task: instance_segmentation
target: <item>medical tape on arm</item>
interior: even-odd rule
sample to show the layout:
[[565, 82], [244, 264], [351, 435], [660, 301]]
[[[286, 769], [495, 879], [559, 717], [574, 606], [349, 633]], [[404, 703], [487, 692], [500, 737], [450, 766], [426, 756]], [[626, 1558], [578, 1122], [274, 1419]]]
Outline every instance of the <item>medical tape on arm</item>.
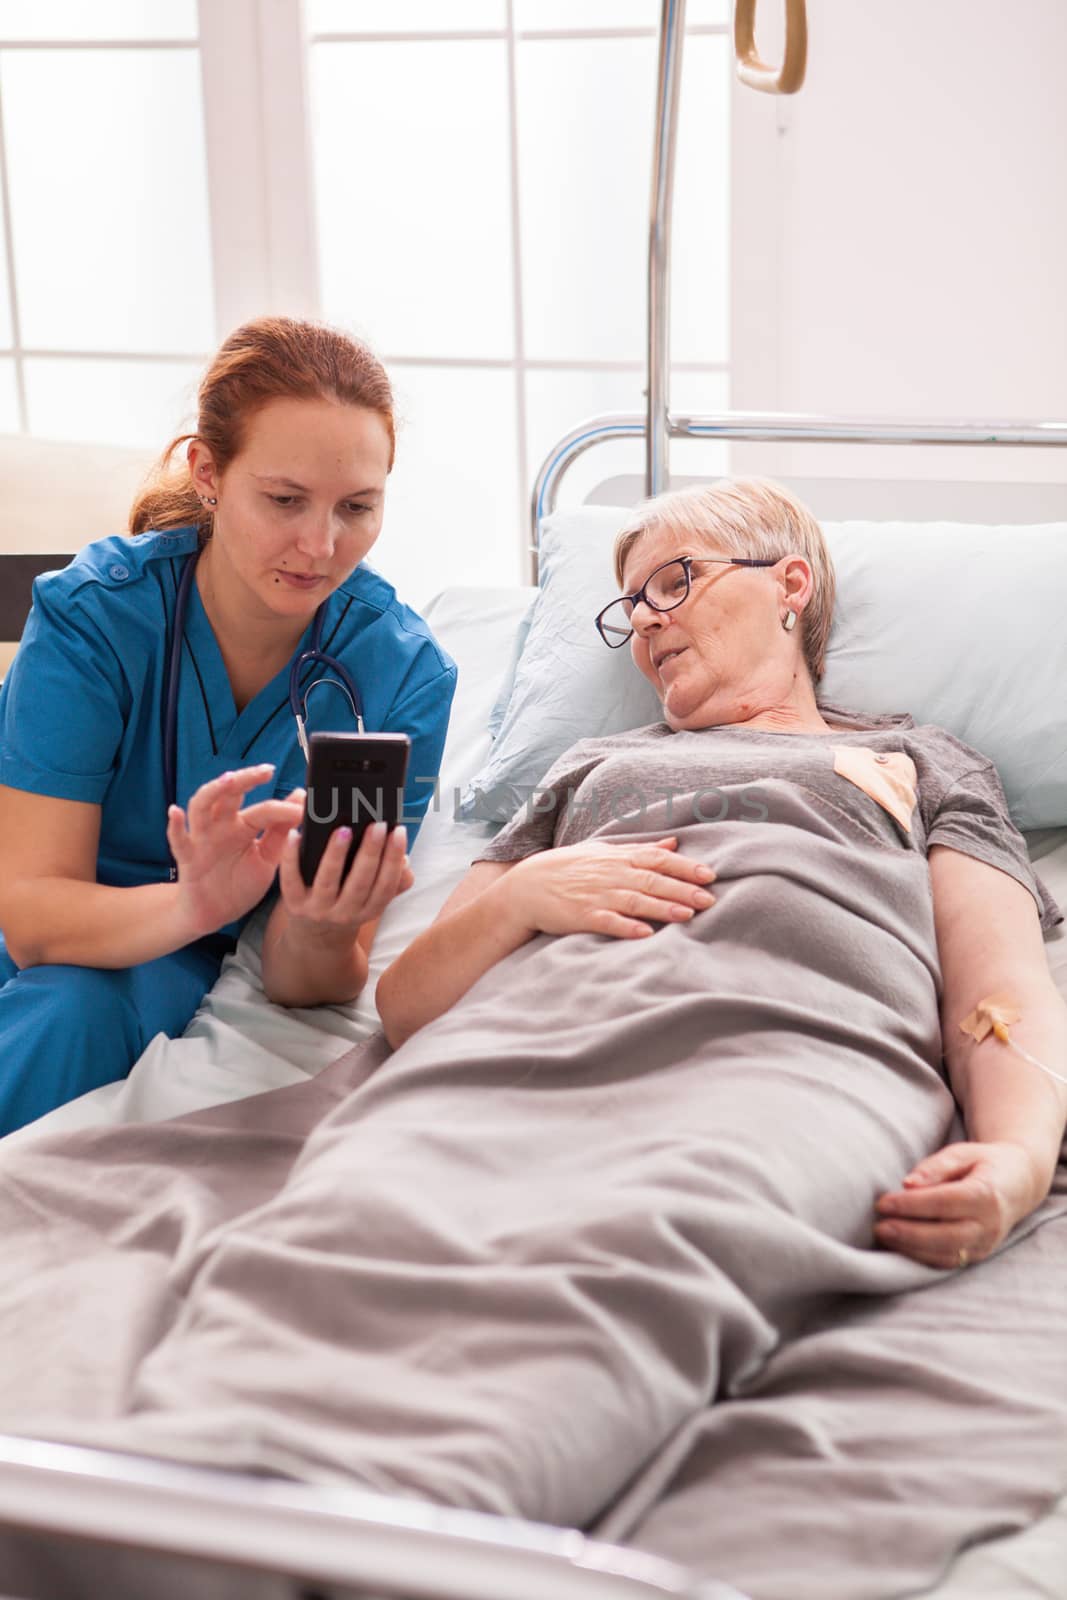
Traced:
[[980, 1000], [975, 1008], [959, 1025], [960, 1030], [981, 1043], [991, 1031], [996, 1038], [1024, 1060], [1037, 1067], [1061, 1083], [1067, 1083], [1067, 1077], [1055, 1071], [1012, 1040], [1010, 1033], [1010, 1026], [1021, 1019], [1022, 1013], [1009, 997], [994, 995]]

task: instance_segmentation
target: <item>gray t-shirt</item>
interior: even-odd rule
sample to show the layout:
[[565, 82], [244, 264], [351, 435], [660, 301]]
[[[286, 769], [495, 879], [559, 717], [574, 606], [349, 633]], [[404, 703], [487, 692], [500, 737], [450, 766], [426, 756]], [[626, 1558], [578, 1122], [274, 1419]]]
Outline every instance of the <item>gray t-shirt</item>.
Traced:
[[614, 836], [661, 826], [667, 833], [694, 821], [760, 821], [781, 809], [769, 803], [784, 786], [799, 786], [808, 805], [847, 821], [870, 846], [927, 853], [933, 844], [947, 845], [1011, 875], [1034, 895], [1044, 930], [1064, 920], [1058, 907], [1031, 868], [1023, 838], [1011, 820], [998, 773], [990, 761], [939, 726], [916, 726], [909, 715], [870, 715], [824, 705], [819, 710], [835, 729], [828, 735], [782, 733], [727, 724], [699, 730], [672, 731], [663, 723], [574, 744], [547, 773], [539, 789], [476, 859], [509, 863], [550, 847], [571, 845], [595, 836]]

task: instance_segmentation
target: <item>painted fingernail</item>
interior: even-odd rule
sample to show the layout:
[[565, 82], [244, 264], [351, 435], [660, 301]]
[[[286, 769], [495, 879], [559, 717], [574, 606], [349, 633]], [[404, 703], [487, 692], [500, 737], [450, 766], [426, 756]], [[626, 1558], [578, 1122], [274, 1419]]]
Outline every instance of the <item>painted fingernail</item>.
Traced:
[[686, 920], [692, 917], [694, 913], [693, 908], [682, 905], [673, 905], [671, 913], [672, 917], [676, 920]]
[[396, 841], [393, 848], [400, 849], [406, 849], [407, 838], [406, 829], [403, 825], [398, 825], [393, 832], [393, 839]]
[[705, 908], [714, 903], [714, 898], [707, 891], [701, 890], [696, 890], [692, 897], [694, 905], [700, 908]]
[[716, 875], [713, 869], [708, 866], [702, 864], [697, 867], [697, 875], [704, 881], [710, 881], [714, 879]]
[[300, 839], [300, 829], [294, 828], [289, 830], [288, 835], [288, 841], [290, 845], [298, 843]]
[[346, 826], [338, 829], [335, 835], [336, 839], [342, 842], [346, 843], [350, 841], [352, 837], [352, 829]]

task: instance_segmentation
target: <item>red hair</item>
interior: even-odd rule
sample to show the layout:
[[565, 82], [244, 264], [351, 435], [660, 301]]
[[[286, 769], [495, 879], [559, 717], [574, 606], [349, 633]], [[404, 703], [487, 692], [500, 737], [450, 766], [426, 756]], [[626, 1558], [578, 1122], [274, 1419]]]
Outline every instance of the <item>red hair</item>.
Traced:
[[390, 470], [395, 456], [394, 402], [390, 381], [381, 363], [365, 344], [342, 332], [317, 323], [282, 317], [262, 317], [241, 325], [227, 338], [212, 361], [199, 386], [197, 429], [172, 439], [130, 510], [129, 530], [132, 534], [195, 524], [210, 533], [211, 522], [194, 487], [188, 465], [173, 466], [172, 459], [179, 446], [197, 438], [208, 446], [220, 476], [240, 452], [250, 418], [267, 403], [277, 398], [324, 399], [373, 411], [384, 421], [390, 438]]

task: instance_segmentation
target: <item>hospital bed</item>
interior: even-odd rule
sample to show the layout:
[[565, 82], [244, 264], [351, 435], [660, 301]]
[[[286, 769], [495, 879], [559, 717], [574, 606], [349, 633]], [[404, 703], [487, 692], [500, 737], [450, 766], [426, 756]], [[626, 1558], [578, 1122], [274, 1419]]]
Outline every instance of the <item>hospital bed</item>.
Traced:
[[[376, 1496], [205, 1471], [34, 1441], [0, 1438], [0, 1596], [63, 1600], [70, 1596], [196, 1596], [198, 1600], [264, 1600], [275, 1595], [336, 1600], [525, 1600], [649, 1600], [673, 1594], [681, 1600], [727, 1600], [730, 1590], [581, 1535]], [[510, 673], [537, 588], [507, 589], [453, 589], [439, 596], [425, 612], [440, 641], [459, 663], [460, 679], [437, 797], [414, 850], [417, 886], [386, 912], [374, 953], [371, 985], [354, 1005], [291, 1012], [269, 1005], [261, 991], [259, 961], [262, 918], [253, 919], [182, 1040], [154, 1039], [126, 1082], [105, 1087], [61, 1109], [13, 1139], [118, 1120], [163, 1118], [302, 1080], [374, 1032], [373, 979], [435, 913], [494, 824], [455, 818], [456, 803], [491, 752], [489, 725], [500, 683]], [[930, 1594], [930, 1600], [1033, 1600], [1067, 1593], [1067, 1493], [1052, 1512], [1025, 1532], [962, 1553]], [[1067, 909], [1067, 832], [1067, 827], [1031, 836], [1043, 879]], [[1062, 991], [1067, 995], [1067, 940], [1060, 935], [1047, 948]], [[572, 523], [612, 515], [604, 505], [569, 512]], [[722, 428], [745, 427], [738, 419], [719, 420]]]
[[[303, 1596], [303, 1600], [612, 1600], [728, 1600], [734, 1591], [652, 1558], [559, 1530], [363, 1493], [226, 1474], [22, 1439], [0, 1438], [0, 1595], [28, 1600], [65, 1600], [69, 1596], [195, 1596], [202, 1600]], [[679, 417], [669, 412], [666, 389], [665, 286], [669, 254], [670, 175], [684, 4], [665, 0], [650, 263], [649, 409], [647, 415], [599, 418], [577, 425], [549, 454], [535, 489], [530, 585], [507, 589], [452, 589], [424, 611], [439, 640], [460, 665], [460, 682], [436, 798], [414, 851], [416, 886], [383, 917], [366, 992], [353, 1005], [288, 1011], [267, 1004], [259, 979], [263, 917], [255, 917], [181, 1040], [154, 1039], [126, 1082], [100, 1089], [44, 1119], [52, 1131], [127, 1119], [159, 1119], [301, 1081], [374, 1032], [373, 979], [433, 916], [495, 825], [455, 816], [457, 802], [492, 754], [490, 728], [500, 687], [513, 677], [538, 591], [537, 543], [569, 467], [583, 452], [614, 438], [644, 439], [648, 490], [666, 485], [669, 441], [682, 437], [772, 443], [1063, 447], [1067, 425], [873, 423], [785, 417]], [[1067, 1494], [1029, 1528], [961, 1552], [927, 1595], [930, 1600], [1035, 1600], [1067, 1594]], [[1067, 909], [1067, 806], [1060, 827], [1033, 832], [1028, 841], [1046, 884]], [[1053, 973], [1067, 996], [1067, 940], [1060, 934], [1047, 946]], [[579, 539], [599, 508], [571, 515], [569, 533]], [[910, 519], [921, 529], [923, 485]], [[931, 516], [944, 514], [930, 483]], [[629, 498], [617, 484], [607, 498]], [[42, 1125], [14, 1137], [32, 1140]]]

